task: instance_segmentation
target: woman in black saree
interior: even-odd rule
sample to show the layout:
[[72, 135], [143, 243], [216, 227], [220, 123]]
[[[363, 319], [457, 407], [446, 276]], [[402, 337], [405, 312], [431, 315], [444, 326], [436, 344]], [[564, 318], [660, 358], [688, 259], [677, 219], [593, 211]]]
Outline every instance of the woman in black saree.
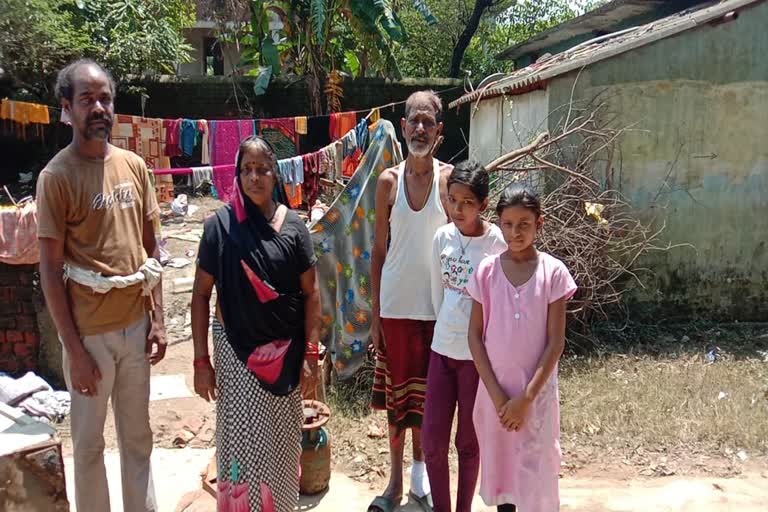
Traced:
[[[309, 233], [303, 221], [280, 200], [286, 198], [273, 149], [264, 139], [254, 136], [243, 140], [238, 151], [233, 199], [205, 221], [203, 236], [199, 248], [192, 303], [192, 331], [194, 343], [195, 392], [207, 400], [216, 400], [216, 438], [218, 465], [218, 509], [233, 512], [291, 512], [298, 503], [302, 415], [299, 385], [306, 398], [313, 398], [317, 375], [320, 303], [314, 252]], [[209, 305], [214, 285], [217, 293], [216, 311], [213, 323], [213, 366], [208, 353]]]

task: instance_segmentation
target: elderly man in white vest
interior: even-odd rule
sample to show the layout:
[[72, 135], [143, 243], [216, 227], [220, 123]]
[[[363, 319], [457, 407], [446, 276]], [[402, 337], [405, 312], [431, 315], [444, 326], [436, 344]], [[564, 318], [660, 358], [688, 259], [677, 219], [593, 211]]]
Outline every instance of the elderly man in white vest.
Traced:
[[389, 486], [369, 506], [369, 512], [390, 512], [398, 507], [403, 497], [403, 457], [406, 430], [412, 431], [413, 457], [409, 497], [429, 509], [429, 487], [421, 441], [421, 431], [430, 349], [436, 317], [431, 303], [430, 274], [433, 238], [437, 229], [448, 221], [446, 182], [453, 167], [434, 158], [433, 149], [442, 131], [442, 102], [433, 91], [421, 91], [409, 96], [405, 106], [405, 118], [400, 122], [408, 149], [407, 159], [396, 167], [385, 170], [378, 179], [375, 203], [375, 235], [371, 269], [373, 300], [372, 340], [378, 356], [372, 396], [372, 408], [388, 411], [391, 462]]

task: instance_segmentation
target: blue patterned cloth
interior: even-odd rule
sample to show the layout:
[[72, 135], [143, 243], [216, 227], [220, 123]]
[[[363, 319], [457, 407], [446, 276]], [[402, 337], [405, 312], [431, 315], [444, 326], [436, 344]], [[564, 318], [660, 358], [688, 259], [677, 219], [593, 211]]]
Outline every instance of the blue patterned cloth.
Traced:
[[402, 159], [402, 152], [393, 126], [388, 120], [380, 120], [373, 131], [370, 146], [361, 159], [357, 169], [344, 189], [323, 217], [309, 226], [318, 259], [317, 269], [320, 286], [322, 309], [321, 340], [330, 351], [338, 376], [342, 379], [352, 376], [364, 361], [366, 349], [369, 343], [372, 303], [370, 277], [370, 264], [374, 233], [376, 183], [381, 172], [398, 164]]

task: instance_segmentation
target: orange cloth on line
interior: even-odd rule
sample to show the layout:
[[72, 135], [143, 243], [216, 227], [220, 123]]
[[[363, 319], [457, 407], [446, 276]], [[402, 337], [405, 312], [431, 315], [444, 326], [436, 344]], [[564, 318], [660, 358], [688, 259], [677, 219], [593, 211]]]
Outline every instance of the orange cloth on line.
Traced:
[[295, 131], [297, 134], [306, 135], [308, 132], [308, 124], [307, 117], [295, 117]]
[[302, 189], [301, 185], [295, 185], [287, 184], [284, 186], [289, 202], [289, 206], [293, 209], [299, 208], [302, 204], [303, 200], [302, 195]]
[[11, 120], [12, 115], [11, 112], [12, 108], [12, 104], [11, 100], [5, 99], [0, 100], [0, 119], [7, 120]]
[[372, 125], [379, 121], [381, 117], [380, 111], [378, 107], [377, 107], [373, 109], [372, 109], [369, 115], [368, 121], [369, 119], [369, 121]]
[[40, 124], [50, 124], [50, 118], [48, 108], [46, 105], [3, 99], [0, 108], [0, 118], [13, 121], [23, 126], [33, 123]]
[[161, 119], [147, 118], [136, 116], [117, 114], [114, 119], [112, 130], [112, 144], [120, 148], [134, 152], [143, 158], [148, 168], [153, 169], [170, 168], [170, 157], [164, 155], [166, 142], [165, 129]]
[[345, 177], [351, 177], [357, 169], [362, 155], [362, 150], [358, 147], [353, 154], [344, 159], [342, 166], [342, 175]]
[[36, 124], [37, 137], [42, 137], [44, 132], [41, 125], [50, 123], [50, 118], [48, 108], [46, 105], [3, 99], [0, 105], [0, 119], [6, 120], [15, 123], [15, 132], [17, 137], [26, 140], [27, 131], [26, 128], [29, 124]]
[[331, 139], [335, 141], [343, 137], [346, 133], [355, 128], [357, 121], [357, 116], [355, 112], [343, 112], [341, 113], [332, 113], [330, 116], [330, 121], [329, 126]]
[[30, 111], [29, 121], [32, 123], [43, 124], [50, 124], [50, 117], [48, 107], [45, 105], [35, 104], [31, 104]]

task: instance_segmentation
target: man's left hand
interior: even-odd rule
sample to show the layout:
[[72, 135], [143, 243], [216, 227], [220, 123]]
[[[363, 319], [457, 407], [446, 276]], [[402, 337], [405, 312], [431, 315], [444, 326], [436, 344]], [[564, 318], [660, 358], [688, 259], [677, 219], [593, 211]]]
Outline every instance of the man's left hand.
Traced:
[[152, 319], [150, 330], [147, 338], [146, 349], [151, 365], [155, 365], [161, 361], [164, 357], [166, 352], [167, 344], [166, 329], [161, 315], [160, 318]]
[[314, 359], [305, 359], [303, 366], [300, 383], [301, 394], [303, 399], [310, 400], [317, 400], [317, 395], [316, 391], [319, 380], [319, 374], [318, 361]]

